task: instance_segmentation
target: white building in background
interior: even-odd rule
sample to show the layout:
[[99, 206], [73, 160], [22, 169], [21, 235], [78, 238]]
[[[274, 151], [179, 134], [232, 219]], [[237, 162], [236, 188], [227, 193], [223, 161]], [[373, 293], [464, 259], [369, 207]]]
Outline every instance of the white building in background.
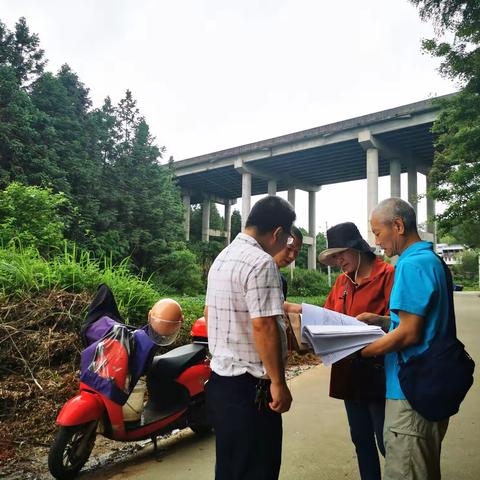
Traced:
[[465, 246], [457, 244], [453, 245], [449, 245], [445, 243], [438, 243], [436, 246], [436, 250], [437, 254], [442, 256], [443, 259], [447, 265], [455, 265], [461, 263], [461, 256], [465, 250]]

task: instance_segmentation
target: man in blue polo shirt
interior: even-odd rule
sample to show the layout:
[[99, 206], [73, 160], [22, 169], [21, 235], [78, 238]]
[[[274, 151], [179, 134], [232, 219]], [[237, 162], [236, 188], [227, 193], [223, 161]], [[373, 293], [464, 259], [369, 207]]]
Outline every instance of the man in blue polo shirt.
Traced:
[[411, 407], [402, 390], [399, 381], [398, 354], [404, 360], [427, 349], [433, 337], [447, 328], [449, 313], [447, 283], [443, 266], [432, 249], [432, 244], [421, 240], [417, 232], [415, 211], [410, 204], [398, 198], [390, 198], [380, 203], [373, 211], [370, 221], [377, 245], [381, 246], [388, 257], [399, 255], [390, 300], [391, 324], [389, 333], [362, 350], [361, 355], [365, 357], [384, 355], [387, 387], [384, 432], [386, 455], [384, 478], [388, 480], [405, 479], [440, 480], [440, 459], [441, 443], [447, 430], [448, 420], [437, 422], [428, 421]]

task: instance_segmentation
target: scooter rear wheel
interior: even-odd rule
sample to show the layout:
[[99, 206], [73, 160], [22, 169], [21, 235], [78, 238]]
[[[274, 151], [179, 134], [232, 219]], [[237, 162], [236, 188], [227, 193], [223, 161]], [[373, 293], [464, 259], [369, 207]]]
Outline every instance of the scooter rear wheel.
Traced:
[[58, 431], [49, 453], [48, 460], [49, 469], [52, 475], [58, 480], [68, 480], [75, 477], [87, 461], [93, 449], [96, 436], [97, 421], [93, 421], [84, 424], [72, 426], [61, 426]]

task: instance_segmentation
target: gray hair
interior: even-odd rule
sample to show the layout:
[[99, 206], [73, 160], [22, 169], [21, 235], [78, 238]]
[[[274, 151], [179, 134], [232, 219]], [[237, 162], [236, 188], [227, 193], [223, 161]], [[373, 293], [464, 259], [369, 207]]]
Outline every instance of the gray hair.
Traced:
[[416, 214], [414, 209], [411, 204], [399, 198], [393, 197], [382, 201], [376, 206], [372, 212], [372, 216], [375, 215], [379, 217], [381, 222], [390, 223], [397, 219], [402, 219], [406, 233], [410, 232], [417, 231]]

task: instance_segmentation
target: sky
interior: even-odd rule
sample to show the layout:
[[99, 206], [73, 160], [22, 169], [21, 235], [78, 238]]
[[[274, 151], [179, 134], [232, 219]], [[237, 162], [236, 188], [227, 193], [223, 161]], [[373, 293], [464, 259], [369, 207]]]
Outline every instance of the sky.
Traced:
[[[406, 0], [167, 0], [0, 0], [0, 20], [12, 28], [19, 17], [25, 16], [32, 32], [37, 33], [49, 62], [47, 68], [54, 71], [67, 62], [88, 88], [95, 107], [100, 106], [108, 94], [117, 103], [130, 88], [159, 145], [167, 147], [166, 160], [171, 156], [178, 160], [323, 125], [452, 92], [459, 88], [437, 73], [438, 61], [421, 52], [421, 39], [433, 37], [432, 25], [420, 21], [417, 10]], [[367, 232], [366, 180], [323, 187], [317, 195], [317, 222], [319, 231], [342, 221], [355, 221], [364, 236]], [[298, 225], [307, 227], [307, 193], [297, 192]], [[379, 200], [389, 197], [389, 180], [386, 176], [379, 181]], [[419, 223], [426, 221], [425, 200], [419, 204]], [[418, 192], [425, 193], [425, 178], [419, 174]], [[402, 175], [402, 196], [406, 198], [406, 175]]]

